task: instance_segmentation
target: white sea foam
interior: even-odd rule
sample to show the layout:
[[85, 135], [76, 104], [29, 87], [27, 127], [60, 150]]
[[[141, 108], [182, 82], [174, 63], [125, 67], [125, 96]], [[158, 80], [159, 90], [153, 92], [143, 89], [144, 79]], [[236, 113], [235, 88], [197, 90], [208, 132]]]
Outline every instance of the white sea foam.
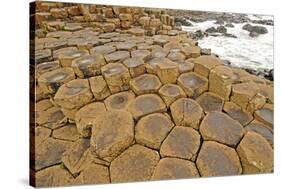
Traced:
[[[260, 35], [257, 37], [253, 38], [249, 36], [249, 32], [242, 29], [242, 28], [245, 23], [241, 24], [234, 24], [233, 22], [234, 28], [227, 28], [228, 32], [237, 36], [239, 38], [222, 37], [224, 36], [212, 37], [214, 36], [205, 37], [201, 40], [198, 41], [201, 48], [211, 48], [212, 52], [217, 54], [223, 59], [229, 60], [232, 65], [239, 67], [255, 69], [273, 69], [273, 26], [262, 25], [267, 28], [268, 32], [267, 34]], [[214, 25], [215, 21], [207, 21], [199, 23], [192, 22], [193, 26], [189, 27], [183, 26], [183, 30], [193, 32], [199, 29], [203, 31], [212, 26], [216, 27], [219, 26], [215, 24]], [[268, 16], [264, 17], [264, 16], [258, 19], [271, 19], [273, 18]], [[259, 25], [261, 24], [250, 24], [253, 25]], [[254, 16], [252, 14], [251, 20]]]

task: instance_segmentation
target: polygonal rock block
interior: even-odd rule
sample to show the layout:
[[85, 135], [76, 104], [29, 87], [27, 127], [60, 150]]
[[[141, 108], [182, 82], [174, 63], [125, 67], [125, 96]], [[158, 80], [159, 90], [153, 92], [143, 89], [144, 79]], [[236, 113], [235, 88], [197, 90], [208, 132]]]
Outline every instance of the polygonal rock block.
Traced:
[[148, 50], [141, 49], [137, 50], [131, 51], [131, 57], [134, 58], [139, 58], [145, 61], [149, 60], [151, 55], [150, 51]]
[[[168, 51], [161, 47], [157, 45], [155, 45], [151, 47], [152, 51], [151, 52], [151, 56], [154, 58], [165, 58], [167, 56], [168, 52]], [[167, 61], [170, 59], [166, 59]]]
[[43, 49], [41, 50], [35, 50], [35, 62], [36, 64], [48, 61], [50, 61], [52, 55], [52, 51], [49, 49]]
[[114, 31], [116, 27], [114, 23], [103, 23], [102, 26], [103, 31], [107, 33], [108, 32], [113, 32]]
[[55, 31], [47, 33], [46, 37], [51, 38], [65, 38], [63, 39], [69, 38], [72, 34], [72, 32], [68, 31]]
[[66, 18], [68, 15], [67, 10], [63, 8], [52, 8], [50, 11], [51, 15], [55, 18], [61, 19], [62, 18]]
[[158, 45], [162, 47], [167, 43], [169, 42], [169, 36], [163, 35], [154, 35], [153, 38], [153, 44]]
[[222, 61], [218, 58], [214, 57], [216, 56], [210, 56], [204, 55], [199, 57], [195, 59], [194, 60], [194, 72], [195, 72], [200, 75], [204, 77], [208, 78], [209, 76], [210, 71], [217, 66], [222, 64]]
[[62, 54], [66, 53], [67, 52], [72, 52], [78, 49], [75, 47], [64, 47], [66, 48], [61, 48], [57, 50], [54, 50], [53, 53], [53, 57], [56, 61], [57, 60], [59, 55]]
[[[101, 158], [105, 160], [111, 160], [116, 157], [120, 154], [133, 143], [134, 137], [134, 121], [132, 116], [129, 112], [120, 110], [111, 110], [97, 117], [94, 123], [94, 128], [92, 129], [91, 144], [97, 154]], [[118, 127], [116, 127], [116, 123], [118, 123]]]
[[231, 146], [236, 146], [243, 136], [244, 135], [244, 131], [243, 127], [239, 122], [234, 120], [225, 114], [221, 112], [218, 112], [214, 111], [207, 114], [202, 121], [200, 127], [200, 132], [204, 140], [212, 140]]
[[42, 75], [44, 73], [52, 71], [60, 68], [60, 65], [59, 61], [53, 61], [49, 62], [44, 62], [36, 65], [36, 77], [39, 78], [41, 74]]
[[83, 28], [80, 23], [66, 23], [64, 27], [64, 30], [69, 31], [73, 31], [71, 32], [77, 31], [83, 29]]
[[258, 88], [253, 84], [255, 83], [248, 82], [250, 83], [245, 83], [233, 84], [232, 86], [232, 90], [231, 101], [232, 101], [241, 107], [245, 109], [246, 109], [247, 106], [249, 102], [256, 94], [258, 90]]
[[129, 33], [136, 36], [144, 36], [145, 32], [145, 30], [140, 28], [132, 28], [128, 30], [128, 34]]
[[174, 124], [169, 117], [165, 115], [160, 113], [155, 113], [146, 116], [140, 119], [137, 124], [135, 128], [135, 134], [136, 142], [150, 148], [156, 149], [160, 149], [160, 146], [162, 142], [166, 137], [172, 128], [173, 128]]
[[162, 85], [157, 76], [150, 74], [144, 74], [132, 79], [130, 82], [131, 89], [138, 95], [150, 93], [156, 93]]
[[78, 132], [84, 137], [88, 137], [91, 136], [91, 131], [94, 122], [99, 115], [103, 115], [106, 111], [106, 109], [104, 103], [100, 102], [93, 102], [95, 103], [91, 103], [78, 110], [75, 116], [75, 120]]
[[260, 122], [259, 122], [255, 120], [253, 121], [248, 125], [245, 128], [246, 131], [252, 131], [257, 133], [264, 137], [269, 143], [272, 147], [272, 149], [274, 144], [273, 131], [265, 125]]
[[231, 92], [231, 86], [234, 81], [235, 81], [236, 77], [236, 76], [232, 70], [232, 69], [226, 66], [218, 66], [216, 67], [210, 71], [209, 80], [209, 91], [215, 93], [220, 96], [226, 100], [229, 100], [229, 96]]
[[105, 105], [108, 111], [109, 110], [115, 110], [113, 109], [120, 110], [128, 110], [129, 106], [129, 105], [135, 98], [135, 94], [132, 92], [128, 91], [124, 91], [110, 96], [104, 100]]
[[193, 71], [194, 67], [194, 63], [191, 62], [186, 60], [187, 61], [181, 62], [177, 62], [179, 65], [179, 70], [180, 74]]
[[35, 146], [36, 149], [37, 147], [37, 146], [44, 142], [50, 135], [51, 135], [52, 131], [53, 130], [43, 127], [38, 126], [35, 128], [34, 135], [31, 136], [34, 137], [35, 140], [33, 141], [32, 139], [32, 142], [36, 142], [34, 143], [30, 143]]
[[133, 19], [131, 14], [122, 13], [118, 15], [120, 16], [119, 17], [121, 21], [132, 21]]
[[168, 58], [172, 61], [184, 61], [186, 57], [185, 56], [184, 54], [180, 52], [181, 51], [177, 49], [175, 50], [171, 51], [173, 50], [171, 50], [167, 57]]
[[183, 89], [188, 97], [192, 97], [195, 98], [197, 97], [204, 92], [208, 90], [208, 80], [205, 78], [193, 72], [188, 72], [190, 73], [185, 73], [180, 75], [177, 81], [178, 85], [180, 85]]
[[176, 158], [162, 158], [157, 165], [151, 179], [154, 180], [158, 180], [177, 179], [182, 179], [189, 178], [200, 177], [200, 176], [196, 167], [194, 163], [190, 161]]
[[64, 126], [57, 129], [53, 130], [52, 137], [58, 139], [70, 141], [74, 141], [73, 142], [79, 139], [81, 135], [78, 133], [77, 128], [75, 124], [68, 124], [64, 125]]
[[117, 50], [122, 51], [122, 50], [127, 51], [131, 51], [136, 49], [136, 43], [132, 42], [121, 42], [116, 45]]
[[56, 92], [61, 85], [75, 79], [75, 75], [73, 69], [71, 68], [61, 68], [48, 72], [46, 72], [39, 77], [38, 80], [38, 84], [41, 89], [44, 93], [50, 93], [52, 94]]
[[102, 73], [104, 77], [111, 92], [111, 93], [115, 93], [129, 89], [129, 82], [131, 78], [128, 70], [123, 64], [119, 63], [110, 63], [102, 67]]
[[101, 73], [101, 67], [105, 65], [106, 63], [103, 56], [100, 54], [96, 54], [94, 55], [89, 55], [83, 56], [72, 61], [72, 65], [73, 69], [77, 76], [81, 78], [94, 76], [96, 75], [100, 75]]
[[201, 176], [205, 177], [212, 176], [221, 176], [234, 175], [238, 175], [242, 173], [242, 169], [239, 158], [236, 152], [233, 148], [231, 148], [219, 143], [211, 141], [205, 141], [203, 143], [197, 158], [196, 163], [196, 164]]
[[200, 145], [200, 135], [196, 130], [189, 127], [177, 126], [170, 132], [170, 133], [164, 141], [160, 149], [160, 153], [162, 157], [173, 157], [191, 160], [194, 161], [197, 155]]
[[160, 88], [159, 93], [162, 98], [168, 107], [176, 100], [183, 97], [187, 97], [186, 96], [183, 90], [180, 86], [173, 84], [166, 84]]
[[146, 16], [144, 16], [139, 19], [139, 23], [144, 27], [148, 27], [150, 23], [150, 17]]
[[90, 90], [89, 81], [86, 79], [77, 79], [69, 82], [61, 86], [58, 90], [54, 97], [55, 102], [62, 107], [66, 109], [75, 109], [79, 108], [88, 103], [91, 101], [93, 96]]
[[214, 93], [209, 92], [205, 92], [197, 98], [196, 99], [196, 100], [203, 109], [205, 113], [207, 113], [213, 111], [222, 111], [222, 110], [224, 103], [224, 99]]
[[56, 39], [58, 40], [50, 41], [45, 42], [44, 47], [46, 49], [56, 50], [67, 46], [67, 40], [63, 39]]
[[182, 126], [186, 126], [191, 127], [197, 129], [199, 128], [199, 124], [201, 119], [204, 115], [203, 110], [197, 102], [191, 99], [187, 98], [181, 98], [177, 100], [172, 104], [171, 104], [170, 108], [173, 119], [176, 125]]
[[89, 52], [85, 50], [69, 50], [71, 51], [67, 51], [58, 55], [58, 60], [59, 58], [60, 64], [64, 67], [71, 67], [72, 63], [73, 60], [82, 56], [89, 55]]
[[125, 151], [119, 156], [111, 162], [110, 169], [111, 182], [115, 183], [116, 182], [127, 182], [142, 181], [146, 181], [150, 179], [157, 164], [160, 158], [158, 152], [142, 146], [137, 144], [132, 146]]
[[106, 82], [103, 77], [104, 76], [97, 76], [93, 77], [89, 78], [89, 79], [91, 90], [96, 100], [102, 100], [109, 96], [110, 95], [110, 91]]
[[60, 166], [61, 165], [57, 165], [55, 166], [49, 167], [40, 171], [36, 172], [35, 175], [36, 183], [36, 187], [52, 187], [65, 186], [73, 184], [75, 180], [74, 179], [72, 175], [65, 169]]
[[145, 94], [139, 96], [130, 104], [129, 109], [135, 119], [139, 119], [141, 117], [151, 113], [160, 113], [166, 111], [166, 107], [165, 104], [159, 96], [155, 94]]
[[54, 106], [50, 101], [51, 100], [43, 100], [36, 103], [36, 110], [35, 108], [36, 113], [35, 118], [36, 118], [36, 122], [38, 125], [42, 125], [51, 129], [54, 129], [59, 127], [62, 125], [65, 118], [64, 114], [62, 112], [59, 107]]
[[246, 133], [246, 134], [238, 146], [237, 149], [238, 154], [239, 154], [243, 169], [243, 173], [247, 174], [264, 173], [268, 173], [273, 171], [273, 151], [270, 145], [265, 138], [264, 138], [260, 135], [254, 132], [250, 131]]
[[166, 61], [164, 62], [156, 65], [156, 71], [159, 78], [163, 84], [172, 83], [176, 83], [177, 79], [179, 75], [179, 67], [177, 63], [170, 61]]
[[225, 102], [223, 109], [227, 114], [235, 120], [239, 122], [244, 126], [246, 125], [253, 120], [253, 116], [248, 112], [243, 109], [234, 103], [232, 102]]
[[112, 52], [116, 51], [116, 48], [112, 46], [106, 45], [100, 45], [102, 46], [97, 46], [92, 48], [91, 50], [90, 48], [90, 54], [97, 54], [95, 53], [105, 55], [110, 53], [114, 53]]
[[128, 69], [130, 73], [131, 77], [136, 77], [145, 73], [146, 71], [146, 69], [144, 61], [140, 58], [136, 57], [132, 58], [130, 58], [125, 60], [124, 62], [123, 60], [123, 63]]
[[64, 152], [69, 148], [72, 143], [72, 142], [65, 141], [53, 139], [54, 138], [49, 138], [47, 139], [39, 145], [36, 147], [38, 147], [35, 152], [35, 170], [40, 170], [44, 168], [49, 167], [52, 165], [53, 165], [57, 164], [61, 162], [61, 157]]
[[273, 129], [274, 120], [274, 116], [273, 105], [271, 104], [266, 104], [264, 107], [256, 111], [255, 111], [254, 115], [255, 119], [261, 122], [269, 127], [269, 128]]
[[265, 105], [266, 101], [266, 97], [259, 93], [257, 93], [249, 102], [247, 106], [246, 110], [251, 113], [255, 113], [253, 112], [255, 111], [262, 108]]

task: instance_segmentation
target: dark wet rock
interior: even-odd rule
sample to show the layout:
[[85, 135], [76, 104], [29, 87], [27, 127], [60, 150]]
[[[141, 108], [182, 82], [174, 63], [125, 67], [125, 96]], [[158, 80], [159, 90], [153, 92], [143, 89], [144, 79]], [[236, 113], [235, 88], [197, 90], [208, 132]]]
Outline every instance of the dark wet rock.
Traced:
[[227, 31], [227, 29], [223, 26], [218, 26], [216, 30], [218, 33], [226, 33]]
[[229, 23], [225, 24], [225, 27], [234, 28], [234, 25], [232, 23]]
[[233, 38], [238, 38], [236, 35], [228, 33], [224, 33], [223, 36]]
[[254, 32], [258, 34], [264, 34], [268, 33], [268, 29], [267, 31], [266, 27], [262, 26], [253, 26], [250, 24], [246, 24], [242, 27], [242, 29], [251, 32], [249, 33]]
[[200, 55], [211, 55], [211, 49], [207, 48], [202, 48], [200, 53], [202, 54]]
[[222, 19], [217, 19], [215, 23], [216, 24], [223, 25], [224, 24], [224, 20]]
[[207, 29], [204, 31], [208, 33], [213, 33], [217, 32], [216, 28], [215, 27], [211, 27]]
[[191, 23], [184, 17], [175, 17], [175, 22], [178, 23], [179, 23], [184, 26], [193, 26], [192, 23]]

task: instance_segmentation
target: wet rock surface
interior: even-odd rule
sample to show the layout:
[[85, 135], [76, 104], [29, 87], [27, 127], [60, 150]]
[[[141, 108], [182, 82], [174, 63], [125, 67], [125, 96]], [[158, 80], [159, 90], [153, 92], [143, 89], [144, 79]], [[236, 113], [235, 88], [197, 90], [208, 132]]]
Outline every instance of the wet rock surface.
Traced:
[[[205, 176], [218, 176], [254, 173], [268, 173], [273, 171], [273, 132], [274, 124], [273, 120], [274, 108], [273, 82], [255, 75], [223, 64], [223, 60], [214, 56], [209, 49], [201, 49], [187, 32], [179, 30], [176, 26], [174, 17], [157, 9], [113, 7], [100, 5], [78, 5], [63, 3], [38, 3], [35, 56], [36, 70], [34, 82], [36, 86], [35, 124], [30, 135], [35, 137], [31, 171], [37, 180], [36, 186], [57, 186], [81, 184], [93, 184], [186, 178]], [[224, 25], [213, 28], [227, 35], [226, 31], [233, 21], [241, 23], [246, 17], [237, 18], [224, 16], [228, 19], [223, 22], [217, 17], [218, 23]], [[205, 19], [199, 16], [192, 21], [201, 21]], [[206, 34], [198, 31], [198, 37]], [[183, 18], [177, 22], [185, 22]]]

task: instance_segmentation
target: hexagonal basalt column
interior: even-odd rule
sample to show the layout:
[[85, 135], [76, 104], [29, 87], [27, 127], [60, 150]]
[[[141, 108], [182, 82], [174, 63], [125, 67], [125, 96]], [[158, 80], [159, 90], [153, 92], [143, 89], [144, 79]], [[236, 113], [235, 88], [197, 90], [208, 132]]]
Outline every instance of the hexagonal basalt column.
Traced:
[[145, 73], [146, 71], [145, 63], [144, 62], [141, 58], [135, 57], [134, 58], [130, 58], [125, 60], [124, 62], [123, 60], [123, 64], [128, 68], [131, 75], [131, 77], [136, 77], [141, 75]]
[[163, 114], [159, 113], [155, 113], [146, 116], [140, 119], [137, 124], [135, 128], [135, 136], [137, 143], [141, 144], [148, 147], [155, 149], [160, 149], [160, 146], [162, 142], [166, 137], [171, 129], [173, 128], [174, 124], [169, 117]]
[[262, 108], [256, 111], [255, 111], [254, 115], [255, 119], [256, 119], [266, 125], [270, 128], [273, 129], [274, 119], [274, 117], [273, 104], [264, 104], [266, 105]]
[[181, 98], [177, 100], [170, 106], [172, 116], [174, 121], [176, 125], [184, 126], [188, 126], [193, 128], [198, 129], [200, 121], [204, 115], [203, 110], [197, 102], [191, 99], [187, 98]]
[[129, 82], [131, 78], [128, 70], [123, 64], [119, 63], [110, 63], [102, 67], [102, 73], [106, 81], [111, 92], [111, 93], [115, 93], [129, 89]]
[[55, 93], [61, 85], [75, 79], [75, 75], [73, 69], [71, 68], [61, 68], [48, 72], [46, 72], [39, 77], [38, 80], [38, 84], [43, 92], [44, 93]]
[[129, 105], [135, 98], [135, 94], [133, 92], [129, 91], [124, 91], [110, 96], [104, 100], [105, 105], [108, 110], [128, 110]]
[[196, 100], [200, 105], [206, 113], [213, 111], [222, 111], [224, 103], [224, 99], [214, 93], [209, 92], [205, 92], [197, 98], [196, 99]]
[[100, 75], [101, 73], [101, 67], [105, 65], [106, 63], [103, 56], [100, 54], [97, 54], [93, 55], [89, 55], [83, 56], [72, 61], [72, 66], [77, 76], [81, 78], [94, 76], [96, 75]]
[[176, 126], [171, 132], [165, 140], [161, 146], [160, 153], [162, 157], [174, 157], [191, 160], [194, 161], [197, 155], [200, 145], [200, 134], [195, 130], [191, 128], [187, 127], [180, 126]]
[[130, 82], [130, 85], [133, 91], [138, 95], [149, 93], [156, 93], [162, 85], [157, 76], [150, 74], [144, 74], [142, 75], [132, 79]]
[[166, 84], [160, 88], [159, 93], [161, 97], [162, 97], [165, 102], [168, 108], [175, 100], [176, 100], [183, 97], [186, 97], [186, 95], [181, 87], [175, 84]]
[[93, 77], [89, 78], [89, 79], [91, 90], [96, 100], [102, 100], [109, 96], [111, 94], [110, 92], [107, 84], [103, 77], [104, 76], [97, 76]]
[[162, 112], [166, 111], [166, 107], [165, 104], [159, 96], [155, 94], [145, 94], [139, 96], [130, 104], [129, 109], [130, 111], [133, 115], [135, 119], [139, 119], [141, 117], [151, 113]]
[[267, 140], [260, 135], [254, 132], [250, 131], [246, 133], [246, 134], [240, 143], [237, 148], [237, 151], [240, 157], [242, 163], [243, 169], [243, 173], [247, 174], [264, 173], [269, 173], [273, 171], [273, 150]]
[[58, 55], [58, 58], [60, 62], [63, 67], [71, 67], [72, 63], [73, 60], [80, 57], [85, 55], [89, 55], [89, 52], [85, 50], [71, 50], [67, 51]]
[[41, 74], [42, 75], [44, 73], [52, 71], [60, 68], [60, 66], [59, 61], [53, 61], [49, 62], [44, 62], [36, 65], [36, 77], [39, 78]]
[[196, 164], [201, 176], [205, 177], [212, 176], [221, 176], [234, 175], [238, 175], [242, 173], [242, 168], [240, 163], [239, 158], [236, 152], [233, 148], [231, 148], [219, 143], [211, 141], [205, 141], [207, 142], [203, 142], [203, 143], [196, 161]]
[[204, 92], [208, 90], [208, 80], [205, 78], [193, 72], [188, 72], [190, 73], [185, 73], [180, 75], [177, 82], [183, 89], [187, 95], [189, 97], [197, 98], [195, 97], [197, 97]]
[[213, 56], [208, 56], [204, 55], [199, 57], [194, 60], [194, 71], [198, 74], [204, 77], [208, 78], [211, 70], [212, 69], [219, 65], [222, 65], [222, 61], [219, 59]]
[[104, 56], [106, 61], [109, 63], [114, 62], [122, 61], [128, 58], [130, 58], [130, 52], [126, 51], [115, 51], [117, 52], [113, 52], [109, 54], [107, 54]]
[[125, 151], [119, 156], [115, 159], [112, 162], [110, 166], [111, 180], [113, 183], [118, 182], [125, 182], [142, 181], [146, 181], [150, 179], [157, 164], [160, 158], [158, 152], [142, 146], [137, 144], [132, 146]]
[[131, 55], [133, 58], [137, 57], [135, 58], [139, 58], [145, 61], [149, 60], [151, 56], [151, 54], [149, 50], [139, 49], [141, 50], [137, 50], [131, 51]]
[[156, 71], [159, 78], [163, 84], [172, 83], [176, 83], [177, 79], [179, 75], [179, 65], [177, 63], [170, 61], [164, 61], [163, 63], [159, 64], [156, 65]]
[[112, 53], [116, 51], [116, 48], [112, 46], [106, 45], [102, 45], [100, 46], [94, 47], [91, 49], [90, 50], [90, 54], [95, 54], [95, 53], [104, 55]]
[[218, 112], [215, 111], [208, 113], [202, 121], [200, 127], [200, 132], [204, 140], [212, 140], [231, 146], [236, 146], [243, 136], [244, 135], [244, 131], [243, 127], [239, 122], [232, 119], [232, 118], [221, 112]]
[[[110, 161], [116, 157], [120, 154], [133, 143], [134, 137], [134, 121], [132, 116], [129, 112], [120, 110], [111, 110], [97, 117], [94, 123], [94, 127], [92, 130], [91, 144], [97, 154], [101, 158], [105, 160]], [[118, 127], [115, 126], [118, 122]]]

